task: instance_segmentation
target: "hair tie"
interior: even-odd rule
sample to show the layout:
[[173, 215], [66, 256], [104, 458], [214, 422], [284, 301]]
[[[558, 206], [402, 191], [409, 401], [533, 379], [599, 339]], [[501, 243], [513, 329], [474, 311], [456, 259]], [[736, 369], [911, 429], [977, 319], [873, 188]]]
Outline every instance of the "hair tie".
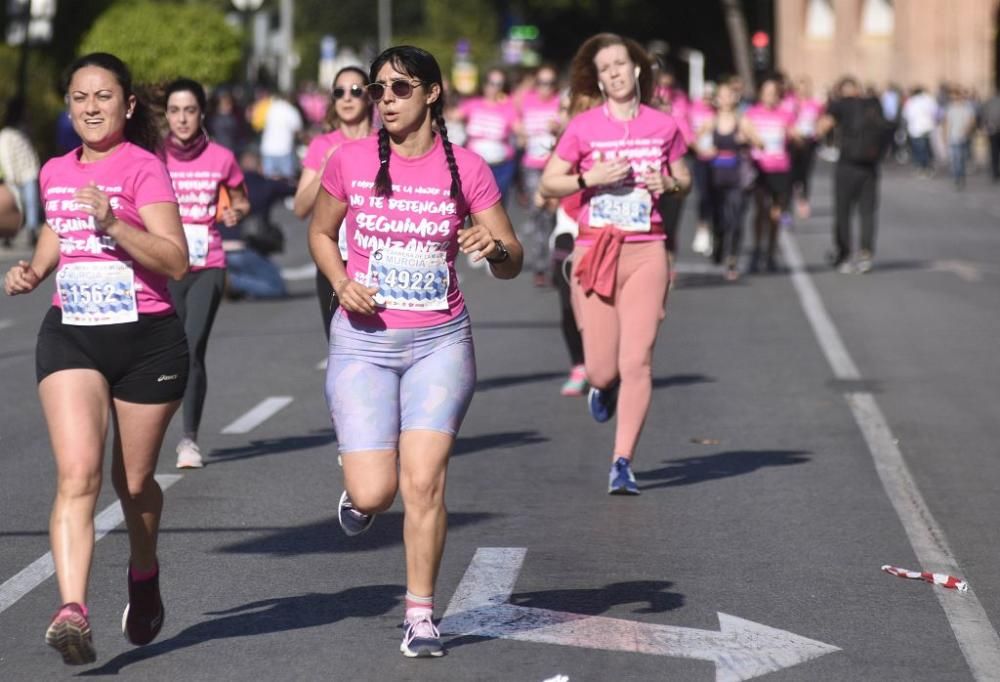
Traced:
[[380, 161], [380, 165], [386, 165], [389, 163], [389, 159], [384, 159]]

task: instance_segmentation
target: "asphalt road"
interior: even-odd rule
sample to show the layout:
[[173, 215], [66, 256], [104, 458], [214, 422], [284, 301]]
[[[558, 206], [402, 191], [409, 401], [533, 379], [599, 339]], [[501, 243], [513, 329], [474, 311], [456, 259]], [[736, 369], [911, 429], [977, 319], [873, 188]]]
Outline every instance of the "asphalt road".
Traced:
[[[98, 663], [69, 669], [43, 643], [44, 629], [59, 600], [53, 578], [17, 592], [11, 582], [48, 551], [47, 520], [54, 484], [50, 449], [34, 386], [34, 337], [48, 302], [44, 293], [0, 301], [0, 377], [4, 394], [0, 445], [0, 680], [57, 680], [76, 676], [147, 680], [541, 680], [732, 680], [941, 680], [1000, 679], [995, 623], [1000, 609], [996, 511], [1000, 506], [1000, 362], [1000, 202], [995, 189], [976, 177], [964, 193], [892, 169], [883, 184], [877, 269], [867, 275], [840, 275], [824, 266], [831, 219], [827, 168], [819, 169], [814, 216], [795, 225], [786, 271], [731, 283], [686, 249], [655, 355], [653, 405], [635, 462], [642, 496], [622, 499], [604, 494], [614, 427], [592, 422], [582, 400], [558, 396], [569, 363], [558, 331], [556, 292], [533, 287], [529, 277], [500, 283], [479, 270], [461, 270], [476, 335], [479, 387], [450, 466], [448, 496], [450, 531], [436, 597], [439, 616], [449, 608], [445, 659], [412, 661], [398, 654], [404, 588], [400, 507], [378, 518], [369, 534], [349, 540], [336, 525], [335, 506], [341, 487], [335, 444], [322, 392], [324, 343], [300, 224], [282, 212], [290, 243], [279, 261], [295, 276], [288, 301], [225, 303], [209, 347], [209, 397], [201, 430], [209, 466], [170, 481], [161, 544], [166, 624], [156, 643], [133, 649], [119, 634], [128, 541], [120, 526], [98, 542], [89, 594]], [[950, 566], [973, 587], [965, 593], [881, 573], [883, 563], [928, 571]], [[281, 409], [246, 433], [221, 432], [265, 399], [289, 397]], [[172, 475], [179, 417], [169, 430], [159, 472]], [[683, 241], [689, 245], [693, 224], [689, 202]], [[115, 508], [109, 485], [97, 509]]]

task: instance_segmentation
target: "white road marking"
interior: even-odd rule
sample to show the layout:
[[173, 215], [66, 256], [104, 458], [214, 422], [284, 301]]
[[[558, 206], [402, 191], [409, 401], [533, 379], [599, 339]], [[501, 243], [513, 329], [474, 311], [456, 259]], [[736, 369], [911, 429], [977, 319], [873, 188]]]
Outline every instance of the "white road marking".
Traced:
[[291, 281], [295, 281], [306, 280], [314, 278], [317, 270], [315, 263], [308, 263], [300, 266], [284, 268], [281, 269], [281, 275], [284, 280]]
[[328, 357], [324, 357], [316, 366], [315, 369], [319, 371], [326, 371], [328, 367]]
[[252, 430], [281, 410], [293, 401], [293, 397], [287, 396], [272, 396], [262, 401], [243, 415], [221, 430], [223, 434], [243, 434]]
[[11, 327], [15, 324], [14, 320], [10, 319], [0, 319], [0, 330], [7, 329]]
[[983, 268], [976, 264], [962, 260], [938, 260], [932, 262], [929, 269], [933, 271], [949, 272], [954, 274], [964, 281], [971, 283], [977, 283], [982, 281], [983, 277]]
[[[0, 585], [0, 614], [32, 590], [54, 574], [55, 569], [51, 552], [47, 552], [18, 573]], [[95, 542], [100, 540], [124, 521], [120, 504], [116, 501], [99, 513], [95, 518]], [[164, 474], [154, 476], [164, 491], [183, 477], [178, 474]]]
[[735, 682], [778, 671], [839, 650], [837, 647], [719, 612], [720, 632], [631, 621], [600, 616], [591, 616], [511, 605], [508, 601], [526, 554], [526, 548], [479, 548], [456, 591], [440, 625], [442, 634], [499, 638], [550, 644], [712, 661], [716, 667], [716, 682]]
[[[933, 517], [910, 472], [894, 435], [873, 395], [865, 392], [847, 392], [845, 398], [868, 446], [881, 482], [902, 524], [922, 570], [964, 577], [942, 529]], [[971, 588], [962, 594], [939, 589], [933, 590], [944, 611], [974, 678], [978, 680], [995, 680], [1000, 666], [1000, 639], [982, 605]], [[804, 262], [795, 238], [787, 232], [781, 234], [781, 244], [785, 259], [791, 270], [792, 281], [821, 348], [837, 379], [856, 380], [861, 377], [804, 266]], [[881, 562], [876, 556], [872, 566]]]

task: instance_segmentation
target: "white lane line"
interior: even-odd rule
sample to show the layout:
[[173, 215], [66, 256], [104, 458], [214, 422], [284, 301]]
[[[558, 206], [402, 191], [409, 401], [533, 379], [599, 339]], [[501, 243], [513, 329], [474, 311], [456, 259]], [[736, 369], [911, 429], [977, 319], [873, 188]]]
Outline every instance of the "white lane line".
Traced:
[[318, 371], [326, 371], [328, 368], [328, 357], [323, 359], [314, 367]]
[[[0, 586], [0, 614], [51, 576], [55, 570], [51, 552], [47, 552]], [[125, 520], [119, 503], [115, 502], [99, 513], [95, 518], [95, 542], [100, 540]], [[183, 477], [178, 474], [164, 474], [154, 476], [164, 491]]]
[[254, 429], [293, 401], [293, 397], [285, 396], [272, 396], [262, 401], [246, 413], [221, 430], [223, 434], [244, 434]]
[[7, 329], [11, 327], [15, 324], [14, 320], [10, 319], [0, 319], [0, 330]]
[[315, 276], [317, 269], [314, 263], [309, 263], [300, 266], [283, 268], [281, 270], [281, 275], [284, 280], [291, 281], [296, 281], [312, 279]]
[[[922, 569], [959, 576], [963, 574], [940, 526], [933, 517], [910, 472], [895, 437], [873, 395], [869, 393], [847, 392], [845, 398], [868, 446], [881, 482], [901, 522]], [[975, 680], [995, 680], [1000, 666], [1000, 638], [971, 586], [968, 592], [961, 594], [940, 589], [932, 590], [943, 609]], [[792, 282], [820, 345], [838, 379], [860, 379], [860, 375], [805, 268], [803, 259], [795, 238], [784, 231], [781, 236], [781, 244], [785, 259], [792, 272]], [[880, 562], [873, 558], [873, 566]]]

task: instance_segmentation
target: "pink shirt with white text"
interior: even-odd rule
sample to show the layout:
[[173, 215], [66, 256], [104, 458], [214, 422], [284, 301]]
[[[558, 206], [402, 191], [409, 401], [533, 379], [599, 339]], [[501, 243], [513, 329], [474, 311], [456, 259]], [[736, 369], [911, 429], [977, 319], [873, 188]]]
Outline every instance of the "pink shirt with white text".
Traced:
[[789, 129], [794, 123], [795, 115], [786, 109], [778, 107], [772, 109], [758, 103], [746, 111], [745, 116], [750, 122], [763, 143], [763, 148], [754, 148], [750, 154], [762, 172], [767, 173], [781, 173], [788, 172], [791, 167], [791, 161], [787, 146]]
[[[225, 267], [225, 257], [222, 246], [222, 238], [216, 226], [217, 207], [221, 186], [237, 188], [244, 183], [244, 176], [232, 152], [219, 144], [211, 142], [195, 160], [183, 161], [167, 154], [166, 163], [177, 199], [182, 222], [188, 241], [191, 271]], [[207, 244], [201, 244], [200, 236], [207, 236]]]
[[513, 103], [509, 100], [495, 102], [479, 97], [466, 100], [460, 105], [459, 112], [465, 119], [465, 129], [467, 137], [465, 147], [482, 157], [488, 164], [495, 165], [514, 158], [514, 149], [510, 143], [510, 138], [513, 133], [514, 126], [518, 119], [518, 113]]
[[[489, 167], [479, 156], [460, 147], [453, 147], [461, 184], [461, 194], [457, 200], [450, 197], [451, 177], [442, 141], [438, 135], [429, 151], [417, 157], [404, 157], [390, 151], [389, 170], [393, 186], [392, 196], [376, 196], [373, 183], [380, 168], [377, 135], [344, 144], [330, 157], [322, 177], [322, 188], [349, 207], [340, 230], [346, 230], [349, 253], [346, 274], [356, 281], [367, 283], [386, 254], [398, 261], [409, 256], [419, 264], [410, 270], [403, 266], [391, 273], [393, 281], [379, 280], [380, 295], [391, 297], [397, 288], [399, 301], [412, 294], [415, 302], [412, 309], [401, 307], [378, 307], [374, 317], [388, 328], [411, 328], [435, 326], [455, 319], [465, 308], [465, 301], [458, 287], [455, 260], [459, 250], [457, 236], [468, 215], [486, 210], [500, 201], [500, 193]], [[425, 293], [440, 299], [441, 309], [419, 309]], [[440, 258], [440, 272], [434, 273], [424, 265], [435, 256]], [[347, 313], [363, 321], [371, 318], [354, 313]]]
[[540, 169], [544, 167], [555, 146], [556, 136], [554, 132], [554, 127], [559, 120], [559, 97], [555, 94], [546, 99], [542, 99], [535, 90], [525, 93], [520, 105], [520, 113], [526, 142], [521, 164], [526, 168]]
[[[632, 189], [646, 190], [642, 176], [649, 167], [665, 174], [668, 164], [684, 156], [687, 145], [674, 119], [668, 115], [641, 104], [637, 117], [627, 121], [612, 118], [606, 106], [599, 106], [578, 115], [571, 120], [556, 147], [556, 154], [582, 172], [590, 170], [598, 160], [628, 159], [632, 171], [622, 182], [615, 185], [590, 188], [584, 191], [583, 204], [579, 219], [580, 239], [596, 238], [600, 228], [591, 227], [592, 205], [596, 197], [604, 199], [606, 195], [617, 195]], [[653, 196], [646, 220], [650, 223], [648, 233], [663, 236], [662, 219]]]
[[[39, 179], [41, 195], [47, 224], [59, 238], [60, 254], [57, 273], [70, 266], [83, 263], [122, 262], [130, 264], [134, 273], [135, 309], [141, 314], [165, 314], [173, 309], [165, 275], [155, 273], [141, 265], [110, 236], [96, 229], [93, 218], [79, 208], [74, 199], [75, 191], [93, 183], [108, 196], [115, 216], [135, 229], [146, 230], [138, 209], [154, 203], [177, 203], [166, 168], [159, 158], [142, 148], [129, 142], [123, 142], [108, 155], [94, 162], [86, 163], [80, 160], [82, 147], [50, 160], [42, 168]], [[51, 300], [54, 306], [63, 307], [58, 289]]]

